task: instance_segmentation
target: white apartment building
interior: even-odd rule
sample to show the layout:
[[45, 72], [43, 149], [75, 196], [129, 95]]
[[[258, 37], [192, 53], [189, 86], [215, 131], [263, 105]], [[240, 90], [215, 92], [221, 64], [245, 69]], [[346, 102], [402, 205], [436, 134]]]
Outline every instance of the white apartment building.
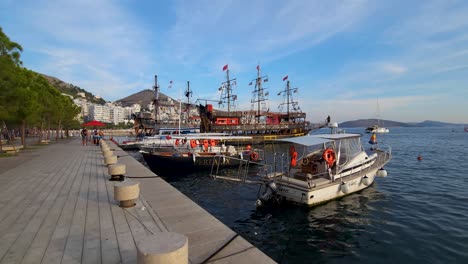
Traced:
[[92, 104], [90, 107], [89, 116], [91, 120], [95, 120], [106, 123], [113, 123], [113, 121], [111, 118], [111, 108], [107, 106]]

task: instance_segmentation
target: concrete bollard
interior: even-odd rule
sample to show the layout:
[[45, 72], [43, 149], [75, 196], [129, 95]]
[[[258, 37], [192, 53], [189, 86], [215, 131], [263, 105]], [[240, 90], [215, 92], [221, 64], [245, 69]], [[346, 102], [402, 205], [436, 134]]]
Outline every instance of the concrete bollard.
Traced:
[[139, 183], [127, 180], [116, 184], [114, 186], [114, 199], [120, 202], [120, 207], [133, 207], [135, 204], [136, 199], [138, 199], [139, 195]]
[[184, 235], [172, 232], [162, 232], [147, 237], [137, 242], [137, 247], [138, 251], [137, 256], [137, 264], [158, 264], [162, 263], [167, 264], [188, 264], [188, 238]]
[[109, 156], [104, 156], [104, 164], [107, 166], [114, 164], [118, 163], [117, 162], [117, 156], [111, 155]]
[[103, 146], [101, 147], [101, 151], [111, 150], [110, 149], [106, 144], [105, 146]]
[[113, 151], [109, 150], [105, 150], [104, 152], [103, 150], [103, 157], [109, 156], [113, 156], [114, 155]]
[[123, 164], [116, 163], [108, 166], [108, 174], [109, 174], [111, 178], [110, 179], [111, 181], [122, 180], [123, 180], [125, 172], [126, 172], [126, 166]]

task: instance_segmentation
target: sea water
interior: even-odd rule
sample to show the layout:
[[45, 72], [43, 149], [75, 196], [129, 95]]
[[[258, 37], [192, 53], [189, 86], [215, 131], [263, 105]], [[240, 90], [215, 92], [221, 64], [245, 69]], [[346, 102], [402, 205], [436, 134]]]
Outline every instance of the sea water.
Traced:
[[[460, 128], [390, 128], [390, 134], [377, 135], [378, 144], [392, 147], [393, 158], [386, 167], [388, 174], [387, 178], [377, 178], [373, 185], [362, 191], [316, 207], [306, 208], [292, 205], [257, 209], [254, 204], [258, 194], [258, 185], [241, 184], [222, 180], [214, 180], [206, 173], [196, 173], [180, 177], [165, 178], [167, 181], [209, 212], [279, 263], [468, 263], [468, 134]], [[364, 146], [368, 148], [369, 134], [364, 134], [362, 140]], [[365, 129], [348, 129], [348, 132], [362, 133]], [[138, 153], [133, 153], [137, 159], [142, 160]], [[420, 155], [422, 160], [416, 159]]]

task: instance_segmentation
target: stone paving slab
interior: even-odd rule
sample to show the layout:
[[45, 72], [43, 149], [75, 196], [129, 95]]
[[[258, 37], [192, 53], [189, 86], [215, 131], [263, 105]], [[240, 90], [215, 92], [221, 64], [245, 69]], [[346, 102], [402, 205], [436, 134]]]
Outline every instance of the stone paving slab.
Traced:
[[79, 139], [60, 141], [31, 150], [14, 157], [0, 158], [0, 264], [7, 263], [136, 263], [136, 243], [146, 236], [168, 231], [176, 232], [186, 235], [189, 239], [189, 263], [275, 263], [271, 259], [173, 187], [116, 146], [111, 145], [120, 162], [126, 165], [126, 176], [137, 177], [130, 180], [140, 182], [141, 193], [135, 207], [124, 209], [119, 207], [113, 196], [114, 182], [108, 181], [107, 168], [104, 164], [102, 154], [98, 146], [90, 145], [82, 147]]

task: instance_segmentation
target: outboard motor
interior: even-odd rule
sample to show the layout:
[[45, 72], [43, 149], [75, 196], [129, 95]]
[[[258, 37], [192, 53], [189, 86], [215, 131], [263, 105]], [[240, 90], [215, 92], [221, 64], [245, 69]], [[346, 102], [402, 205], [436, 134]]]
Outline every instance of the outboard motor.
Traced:
[[271, 182], [266, 183], [265, 186], [266, 187], [265, 191], [262, 196], [259, 197], [256, 202], [256, 206], [259, 207], [261, 206], [269, 200], [271, 199], [274, 194], [276, 194], [277, 190], [277, 187], [275, 183], [271, 181]]

